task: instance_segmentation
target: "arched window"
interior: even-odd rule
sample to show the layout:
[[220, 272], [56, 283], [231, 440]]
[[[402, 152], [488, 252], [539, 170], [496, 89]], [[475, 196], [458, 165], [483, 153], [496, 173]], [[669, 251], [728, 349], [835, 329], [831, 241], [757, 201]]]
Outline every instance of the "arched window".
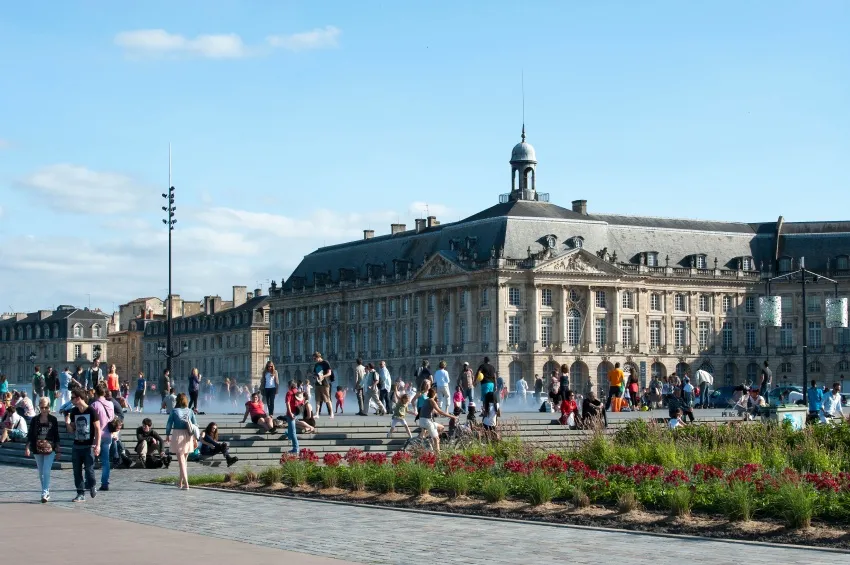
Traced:
[[819, 373], [822, 371], [822, 367], [820, 361], [815, 360], [810, 363], [809, 368], [809, 372], [814, 373]]
[[543, 367], [541, 376], [545, 379], [547, 379], [551, 376], [553, 371], [558, 371], [560, 366], [557, 361], [551, 360], [545, 363]]
[[36, 339], [40, 339], [42, 335], [41, 328], [40, 326], [35, 326], [35, 337]]
[[676, 367], [676, 372], [679, 377], [682, 378], [686, 375], [684, 374], [690, 372], [690, 365], [684, 362], [679, 362]]
[[737, 368], [736, 364], [732, 362], [729, 362], [724, 365], [724, 381], [726, 386], [730, 386], [734, 385], [737, 377]]
[[581, 394], [587, 394], [589, 391], [589, 373], [587, 365], [581, 361], [575, 361], [570, 367], [570, 378], [572, 389]]
[[713, 364], [709, 361], [705, 361], [699, 366], [699, 370], [702, 370], [707, 372], [713, 375], [714, 371]]
[[76, 323], [73, 327], [73, 337], [76, 338], [80, 338], [82, 337], [83, 329], [82, 324]]
[[760, 368], [757, 363], [749, 363], [746, 370], [747, 372], [747, 381], [751, 383], [756, 383], [759, 378]]
[[51, 336], [51, 332], [50, 327], [48, 324], [44, 324], [43, 329], [43, 334], [45, 338], [50, 338]]
[[28, 340], [32, 339], [33, 335], [32, 327], [31, 326], [27, 326], [26, 329], [26, 336]]
[[847, 361], [849, 360], [842, 360], [837, 364], [836, 369], [836, 373], [838, 373], [850, 371], [850, 362]]
[[92, 327], [92, 337], [95, 338], [100, 338], [101, 336], [101, 329], [99, 325], [97, 324], [93, 324]]
[[576, 346], [580, 344], [582, 325], [582, 320], [580, 312], [576, 309], [572, 309], [568, 312], [567, 327], [567, 341], [569, 346]]
[[504, 384], [508, 387], [511, 387], [523, 377], [523, 367], [521, 362], [517, 361], [512, 361], [509, 365], [509, 382]]
[[662, 363], [658, 362], [654, 362], [651, 366], [651, 374], [653, 378], [666, 378], [666, 367]]
[[614, 367], [612, 363], [608, 361], [604, 361], [598, 365], [597, 370], [597, 380], [600, 384], [608, 382], [607, 377], [608, 374]]

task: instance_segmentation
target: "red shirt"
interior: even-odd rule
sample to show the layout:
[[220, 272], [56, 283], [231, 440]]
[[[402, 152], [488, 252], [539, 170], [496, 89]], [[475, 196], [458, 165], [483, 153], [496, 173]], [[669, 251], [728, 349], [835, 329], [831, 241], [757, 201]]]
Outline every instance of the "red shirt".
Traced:
[[288, 390], [285, 397], [285, 401], [288, 408], [289, 413], [293, 414], [293, 415], [297, 413], [299, 407], [302, 405], [303, 401], [296, 398], [297, 390]]
[[568, 415], [578, 410], [577, 403], [573, 400], [563, 400], [560, 407], [560, 410], [562, 414]]
[[248, 411], [251, 416], [260, 416], [265, 415], [264, 405], [262, 401], [253, 402], [249, 401], [245, 404]]

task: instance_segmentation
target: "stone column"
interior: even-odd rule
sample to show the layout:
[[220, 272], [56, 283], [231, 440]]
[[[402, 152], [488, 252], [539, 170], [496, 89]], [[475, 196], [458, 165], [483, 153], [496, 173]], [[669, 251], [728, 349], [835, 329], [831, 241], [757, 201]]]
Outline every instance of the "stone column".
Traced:
[[477, 317], [475, 314], [477, 311], [479, 306], [480, 300], [474, 287], [470, 287], [468, 291], [467, 308], [466, 313], [467, 329], [466, 342], [464, 345], [464, 351], [467, 353], [477, 350], [473, 345], [477, 331], [476, 325]]
[[456, 335], [458, 296], [459, 289], [455, 288], [448, 290], [449, 306], [449, 322], [448, 335], [444, 336], [444, 341], [447, 345], [447, 353], [451, 353], [451, 349], [456, 340]]
[[539, 330], [539, 306], [538, 285], [533, 283], [526, 287], [528, 290], [528, 305], [527, 309], [528, 315], [528, 321], [526, 325], [528, 329], [528, 340], [529, 350], [532, 354], [538, 349], [540, 341]]
[[[414, 350], [413, 355], [415, 358], [420, 356], [419, 349], [421, 345], [425, 344], [427, 331], [425, 324], [425, 312], [427, 308], [427, 293], [418, 292], [413, 294], [413, 303], [415, 304], [418, 299], [419, 303], [418, 315], [416, 317], [416, 323], [418, 324], [419, 332], [419, 343], [415, 343], [415, 332], [411, 337], [413, 341], [412, 346]], [[417, 362], [415, 366], [419, 366], [419, 362], [422, 359], [417, 359]]]
[[611, 309], [612, 311], [611, 331], [610, 333], [611, 343], [616, 353], [622, 353], [621, 332], [620, 322], [621, 302], [621, 288], [612, 288], [612, 296], [613, 304]]
[[495, 288], [495, 299], [493, 302], [493, 307], [496, 314], [491, 321], [491, 333], [493, 333], [491, 343], [497, 344], [496, 351], [506, 351], [507, 347], [507, 338], [508, 338], [506, 325], [507, 321], [505, 311], [505, 307], [507, 303], [507, 283], [499, 282]]
[[595, 336], [595, 323], [594, 319], [595, 313], [595, 303], [594, 288], [592, 285], [588, 285], [587, 290], [587, 302], [585, 326], [585, 339], [582, 341], [587, 344], [590, 351], [593, 351], [596, 343]]
[[566, 352], [569, 346], [568, 343], [568, 330], [567, 325], [569, 308], [567, 303], [568, 299], [568, 289], [566, 285], [562, 285], [560, 291], [560, 306], [558, 310], [560, 317], [560, 328], [559, 335], [562, 346], [562, 351]]
[[673, 354], [674, 352], [675, 343], [673, 329], [674, 292], [668, 290], [662, 294], [664, 302], [663, 306], [664, 312], [664, 334], [662, 337], [662, 342], [666, 347], [668, 354]]
[[638, 314], [635, 330], [634, 342], [637, 343], [641, 352], [647, 352], [649, 347], [649, 332], [647, 311], [649, 311], [649, 293], [646, 288], [642, 288], [636, 291]]

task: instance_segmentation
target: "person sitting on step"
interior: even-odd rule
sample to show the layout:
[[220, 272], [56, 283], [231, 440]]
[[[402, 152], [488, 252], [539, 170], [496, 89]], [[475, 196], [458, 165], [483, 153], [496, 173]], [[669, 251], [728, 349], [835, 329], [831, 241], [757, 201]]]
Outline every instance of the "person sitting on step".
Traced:
[[200, 454], [204, 457], [211, 457], [218, 454], [222, 454], [225, 458], [228, 468], [238, 461], [238, 457], [230, 455], [228, 443], [218, 441], [218, 428], [216, 422], [210, 422], [206, 427], [203, 432], [200, 439]]

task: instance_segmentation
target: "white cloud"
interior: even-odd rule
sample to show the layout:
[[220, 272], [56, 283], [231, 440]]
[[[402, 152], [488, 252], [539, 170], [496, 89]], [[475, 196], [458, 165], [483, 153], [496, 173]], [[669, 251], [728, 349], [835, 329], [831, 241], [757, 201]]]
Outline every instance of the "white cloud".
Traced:
[[[47, 226], [63, 226], [56, 229], [35, 227], [0, 231], [0, 262], [5, 272], [4, 299], [17, 309], [30, 311], [57, 304], [85, 305], [91, 293], [92, 305], [106, 309], [139, 296], [165, 296], [167, 265], [167, 231], [157, 218], [142, 212], [147, 208], [141, 188], [144, 184], [130, 176], [113, 172], [100, 172], [73, 165], [54, 165], [35, 172], [18, 184], [34, 201], [43, 199], [60, 213], [39, 219]], [[255, 282], [288, 277], [300, 260], [320, 246], [362, 239], [362, 229], [375, 229], [377, 236], [388, 233], [390, 223], [409, 221], [410, 216], [422, 217], [423, 203], [411, 203], [411, 213], [380, 210], [365, 214], [319, 208], [310, 214], [287, 216], [266, 211], [258, 201], [254, 210], [215, 205], [211, 196], [194, 207], [180, 207], [173, 243], [174, 290], [188, 300], [198, 300], [209, 294], [229, 295], [232, 285], [243, 284], [253, 288]], [[98, 212], [102, 212], [98, 221], [81, 229], [66, 228], [77, 221], [68, 212]], [[452, 210], [438, 203], [428, 203], [429, 210], [440, 219]], [[150, 189], [157, 200], [161, 191]]]
[[219, 34], [199, 35], [191, 39], [178, 34], [173, 34], [161, 29], [148, 29], [120, 32], [115, 37], [115, 43], [124, 49], [128, 54], [138, 56], [164, 56], [168, 55], [211, 58], [216, 59], [229, 59], [245, 57], [252, 54], [253, 50], [246, 46], [238, 34]]
[[147, 187], [131, 178], [119, 173], [93, 171], [84, 167], [71, 164], [56, 164], [45, 167], [26, 177], [18, 180], [15, 185], [19, 190], [32, 193], [41, 198], [46, 206], [59, 211], [83, 213], [105, 213], [110, 214], [127, 212], [137, 209], [144, 200], [146, 192], [153, 197], [155, 190]]
[[307, 50], [324, 49], [337, 47], [338, 39], [342, 30], [330, 25], [323, 28], [317, 28], [310, 31], [297, 33], [286, 35], [275, 35], [267, 37], [267, 43], [272, 46], [285, 49], [291, 51], [300, 51]]
[[307, 31], [285, 35], [272, 35], [267, 37], [264, 46], [247, 46], [238, 34], [205, 34], [190, 38], [161, 29], [147, 29], [119, 32], [114, 39], [115, 44], [124, 49], [126, 54], [133, 57], [195, 57], [215, 59], [236, 59], [268, 53], [269, 47], [293, 51], [299, 51], [332, 48], [337, 46], [341, 31], [332, 25]]

